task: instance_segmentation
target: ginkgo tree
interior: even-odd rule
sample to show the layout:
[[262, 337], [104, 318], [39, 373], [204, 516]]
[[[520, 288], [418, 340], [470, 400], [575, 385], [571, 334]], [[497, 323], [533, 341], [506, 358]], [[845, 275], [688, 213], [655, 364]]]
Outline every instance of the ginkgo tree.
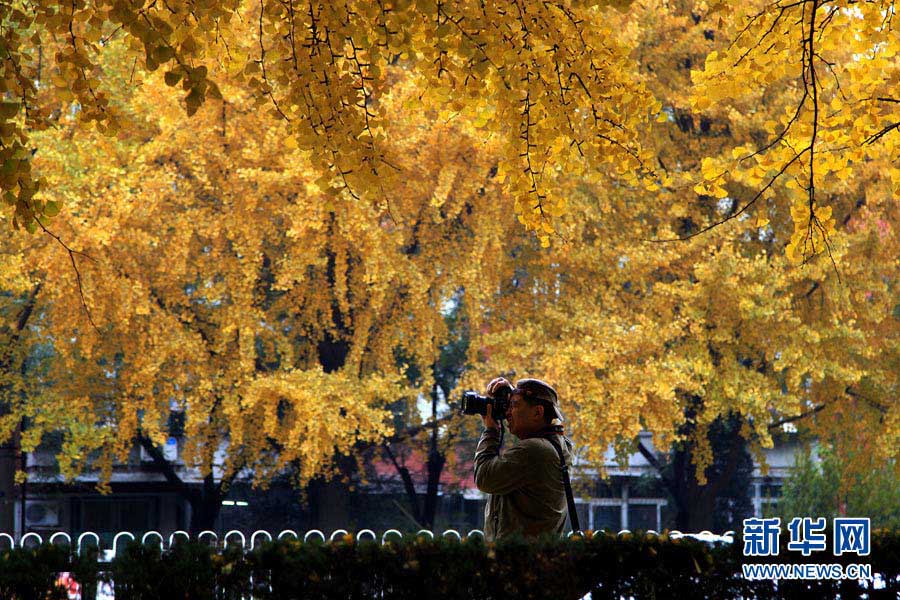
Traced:
[[[717, 5], [644, 2], [620, 11], [597, 6], [515, 3], [514, 12], [490, 3], [480, 7], [423, 3], [345, 9], [313, 5], [286, 21], [292, 3], [202, 7], [173, 27], [184, 6], [133, 8], [118, 3], [108, 15], [121, 30], [95, 14], [101, 5], [75, 8], [78, 19], [47, 9], [38, 37], [48, 57], [29, 105], [53, 130], [16, 122], [15, 137], [38, 150], [15, 159], [17, 221], [61, 211], [42, 237], [6, 236], [3, 283], [23, 309], [36, 288], [32, 340], [55, 347], [52, 370], [39, 381], [6, 374], [17, 390], [1, 434], [27, 416], [26, 448], [54, 427], [67, 431], [61, 463], [73, 475], [96, 453], [107, 471], [139, 435], [153, 447], [162, 442], [172, 406], [185, 413], [186, 460], [222, 477], [251, 467], [263, 478], [297, 462], [303, 478], [328, 470], [332, 453], [389, 435], [387, 403], [417, 393], [404, 385], [395, 351], [427, 372], [446, 333], [440, 304], [463, 289], [471, 339], [466, 387], [477, 388], [497, 373], [538, 376], [559, 386], [573, 432], [591, 462], [600, 464], [610, 443], [631, 451], [638, 431], [651, 430], [660, 448], [690, 430], [700, 477], [711, 458], [706, 432], [717, 418], [738, 414], [743, 435], [759, 448], [771, 442], [770, 428], [788, 419], [822, 425], [833, 411], [851, 406], [872, 425], [873, 448], [890, 455], [899, 429], [893, 404], [897, 388], [896, 247], [891, 129], [867, 145], [832, 149], [848, 161], [825, 177], [818, 161], [804, 186], [804, 160], [826, 161], [818, 136], [841, 128], [804, 95], [803, 76], [785, 50], [766, 62], [764, 45], [728, 71], [722, 62], [745, 23]], [[832, 68], [840, 75], [877, 66], [865, 54], [835, 52]], [[358, 39], [354, 29], [384, 16], [386, 47], [375, 32]], [[37, 196], [22, 175], [26, 167], [47, 179]], [[781, 4], [760, 5], [760, 22], [771, 24]], [[868, 20], [868, 6], [832, 16]], [[213, 468], [223, 443], [229, 450], [217, 473]], [[822, 78], [806, 90], [824, 99]], [[811, 24], [831, 36], [830, 23], [818, 18]], [[769, 71], [779, 87], [752, 78]], [[436, 22], [409, 18], [431, 9]], [[135, 61], [137, 39], [150, 50]], [[581, 30], [584, 45], [567, 43]]]
[[[349, 454], [358, 443], [380, 443], [392, 436], [390, 405], [433, 388], [431, 369], [448, 334], [443, 305], [463, 287], [472, 298], [487, 297], [496, 270], [485, 255], [500, 247], [505, 229], [496, 168], [497, 147], [477, 142], [464, 127], [424, 114], [405, 119], [405, 134], [391, 140], [390, 161], [418, 175], [393, 187], [386, 207], [363, 210], [349, 198], [329, 196], [306, 151], [289, 142], [286, 123], [255, 107], [252, 97], [238, 86], [222, 85], [222, 100], [208, 102], [189, 118], [170, 94], [162, 73], [131, 72], [126, 53], [111, 54], [105, 68], [121, 79], [142, 78], [114, 106], [132, 125], [112, 138], [70, 117], [60, 121], [61, 129], [40, 133], [41, 151], [34, 161], [48, 179], [47, 199], [60, 205], [63, 217], [53, 235], [6, 239], [3, 246], [11, 280], [3, 283], [21, 296], [42, 284], [23, 344], [52, 346], [42, 377], [12, 368], [8, 375], [22, 393], [8, 394], [0, 437], [6, 437], [25, 418], [22, 449], [33, 450], [48, 431], [63, 432], [59, 470], [68, 478], [88, 467], [100, 470], [102, 483], [138, 440], [153, 457], [166, 440], [173, 411], [183, 422], [181, 459], [204, 476], [204, 491], [189, 497], [200, 519], [191, 528], [207, 527], [228, 482], [242, 472], [261, 482], [291, 469], [300, 483], [332, 472], [335, 453]], [[382, 101], [399, 107], [418, 90], [411, 81], [398, 81]], [[414, 366], [424, 375], [411, 387], [403, 372]], [[176, 474], [157, 460], [174, 483]]]
[[[756, 452], [772, 444], [772, 432], [786, 422], [823, 434], [841, 425], [834, 415], [851, 413], [866, 423], [871, 451], [883, 457], [894, 456], [898, 431], [896, 403], [900, 321], [897, 317], [897, 209], [891, 186], [892, 163], [881, 154], [854, 168], [852, 178], [825, 178], [815, 190], [833, 206], [830, 252], [807, 252], [804, 266], [796, 266], [791, 246], [796, 240], [797, 209], [759, 192], [757, 182], [735, 177], [721, 183], [722, 190], [710, 189], [709, 164], [730, 165], [737, 148], [751, 147], [766, 131], [765, 122], [795, 101], [794, 89], [768, 90], [764, 102], [751, 105], [723, 98], [709, 113], [698, 112], [690, 87], [690, 71], [699, 59], [728, 45], [727, 25], [718, 25], [716, 15], [694, 13], [692, 3], [670, 3], [667, 11], [645, 4], [636, 28], [623, 16], [619, 28], [634, 40], [636, 58], [645, 71], [646, 84], [662, 102], [667, 117], [652, 142], [671, 184], [650, 194], [612, 176], [610, 184], [598, 185], [576, 178], [559, 178], [569, 198], [569, 213], [558, 221], [562, 243], [550, 253], [519, 237], [504, 255], [504, 275], [483, 340], [486, 361], [470, 374], [470, 386], [498, 371], [545, 378], [556, 384], [588, 463], [602, 466], [609, 445], [619, 448], [621, 457], [640, 449], [651, 462], [658, 457], [637, 441], [639, 431], [652, 431], [657, 449], [690, 446], [699, 485], [713, 460], [708, 431], [720, 418], [738, 418], [740, 432]], [[694, 529], [712, 514], [699, 511], [686, 520]], [[753, 201], [753, 212], [740, 210]], [[778, 191], [791, 186], [779, 180]]]
[[[707, 156], [697, 190], [724, 197], [729, 184], [749, 187], [755, 192], [744, 200], [735, 215], [750, 211], [766, 221], [765, 206], [773, 200], [789, 208], [794, 227], [784, 252], [796, 264], [816, 254], [832, 252], [842, 206], [835, 204], [834, 194], [854, 189], [857, 180], [867, 180], [871, 163], [894, 165], [896, 157], [896, 131], [900, 125], [900, 100], [895, 93], [900, 64], [897, 56], [899, 37], [893, 25], [894, 3], [807, 0], [778, 2], [705, 2], [697, 6], [698, 16], [718, 22], [717, 34], [729, 42], [706, 55], [703, 67], [695, 70], [692, 108], [736, 123], [750, 135], [743, 143], [734, 145], [730, 156]], [[884, 173], [893, 193], [897, 191], [900, 174], [892, 165]], [[777, 108], [769, 105], [776, 98]]]

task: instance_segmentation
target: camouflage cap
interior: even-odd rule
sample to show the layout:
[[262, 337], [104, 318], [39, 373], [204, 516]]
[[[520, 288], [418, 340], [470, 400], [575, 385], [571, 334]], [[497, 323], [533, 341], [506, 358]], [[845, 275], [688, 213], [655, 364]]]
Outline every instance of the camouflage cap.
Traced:
[[536, 379], [527, 378], [518, 380], [515, 385], [514, 393], [520, 393], [527, 398], [533, 400], [541, 401], [547, 405], [555, 414], [555, 418], [564, 421], [563, 415], [560, 409], [558, 397], [557, 393], [553, 387], [543, 381]]

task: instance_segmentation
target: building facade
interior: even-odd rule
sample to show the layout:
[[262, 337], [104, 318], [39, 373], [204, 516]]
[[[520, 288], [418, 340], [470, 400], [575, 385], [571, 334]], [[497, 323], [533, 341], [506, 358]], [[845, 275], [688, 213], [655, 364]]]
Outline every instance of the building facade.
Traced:
[[[116, 466], [110, 484], [111, 493], [102, 495], [96, 492], [96, 476], [86, 475], [65, 483], [56, 471], [52, 452], [42, 451], [26, 455], [27, 482], [24, 487], [7, 483], [0, 505], [0, 523], [6, 523], [4, 530], [19, 539], [23, 533], [35, 532], [45, 537], [58, 530], [76, 534], [87, 531], [97, 532], [107, 545], [117, 531], [128, 531], [138, 534], [153, 530], [167, 535], [177, 530], [189, 530], [192, 509], [188, 499], [176, 492], [141, 448], [136, 447], [126, 464]], [[296, 490], [286, 481], [275, 481], [266, 489], [254, 489], [249, 481], [236, 481], [223, 500], [215, 528], [221, 532], [237, 529], [248, 533], [261, 528], [276, 533], [286, 529], [305, 531], [315, 528], [329, 533], [335, 529], [383, 531], [389, 529], [418, 530], [408, 492], [393, 463], [374, 461], [367, 476], [348, 483], [314, 482], [304, 490]], [[583, 529], [637, 529], [662, 531], [673, 523], [667, 494], [652, 465], [640, 454], [631, 455], [626, 465], [618, 464], [611, 449], [606, 456], [607, 479], [600, 479], [596, 472], [576, 466], [574, 483], [579, 520]], [[475, 488], [471, 468], [471, 448], [463, 447], [453, 466], [441, 474], [435, 523], [435, 530], [453, 529], [464, 532], [482, 528], [485, 496]], [[761, 465], [755, 464], [749, 493], [755, 517], [772, 512], [781, 494], [781, 486], [793, 466], [798, 446], [784, 445], [765, 451], [768, 469], [764, 475]], [[182, 480], [189, 486], [202, 486], [201, 473], [178, 462], [178, 443], [173, 437], [165, 449], [166, 457], [172, 460]], [[403, 458], [419, 496], [426, 492], [425, 459], [412, 453]], [[0, 464], [0, 474], [10, 478], [12, 471], [8, 464]], [[646, 435], [643, 442], [652, 447], [652, 440]]]

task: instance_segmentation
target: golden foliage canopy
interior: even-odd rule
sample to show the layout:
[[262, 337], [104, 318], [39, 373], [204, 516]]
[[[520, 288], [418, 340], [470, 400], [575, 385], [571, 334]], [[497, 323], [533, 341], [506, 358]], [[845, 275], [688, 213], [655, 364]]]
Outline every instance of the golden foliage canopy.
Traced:
[[[409, 98], [405, 111], [434, 110], [473, 117], [483, 139], [495, 135], [501, 146], [500, 161], [511, 210], [547, 244], [567, 201], [553, 182], [559, 172], [591, 178], [608, 169], [635, 186], [656, 190], [672, 184], [647, 141], [648, 124], [667, 120], [632, 55], [647, 13], [667, 14], [679, 2], [590, 0], [445, 3], [438, 0], [299, 4], [291, 0], [203, 2], [114, 1], [57, 3], [41, 0], [0, 5], [3, 101], [0, 107], [0, 190], [13, 224], [34, 230], [61, 209], [42, 193], [42, 174], [33, 169], [34, 132], [57, 125], [60, 115], [72, 110], [102, 131], [115, 132], [126, 126], [114, 99], [121, 89], [110, 83], [104, 56], [114, 41], [123, 41], [133, 65], [163, 72], [191, 115], [209, 98], [221, 98], [221, 84], [227, 79], [250, 94], [257, 107], [285, 120], [289, 142], [306, 151], [330, 195], [344, 194], [383, 211], [392, 185], [408, 175], [387, 159], [385, 141], [391, 134], [391, 117], [380, 102], [391, 85], [390, 65], [398, 65], [416, 77], [419, 93]], [[734, 185], [749, 185], [755, 192], [738, 210], [739, 215], [769, 197], [793, 208], [794, 231], [785, 252], [795, 263], [827, 250], [837, 227], [825, 184], [855, 178], [868, 160], [893, 157], [900, 105], [894, 93], [898, 69], [892, 4], [826, 0], [728, 2], [707, 0], [691, 3], [691, 16], [724, 42], [699, 59], [690, 93], [692, 111], [716, 116], [735, 109], [747, 115], [779, 96], [779, 109], [754, 126], [753, 137], [724, 155], [707, 155], [695, 191], [724, 198]]]
[[[511, 4], [414, 2], [294, 5], [290, 3], [99, 3], [18, 13], [19, 28], [5, 28], [7, 91], [23, 101], [6, 109], [1, 185], [20, 225], [61, 212], [57, 234], [98, 262], [76, 256], [98, 332], [74, 311], [77, 275], [51, 240], [9, 239], [1, 256], [3, 289], [19, 291], [21, 306], [39, 284], [40, 323], [31, 334], [57, 349], [61, 358], [34, 388], [53, 382], [55, 393], [14, 404], [14, 415], [28, 415], [37, 434], [67, 422], [66, 454], [72, 473], [93, 449], [112, 459], [127, 452], [137, 428], [161, 442], [173, 398], [185, 406], [190, 457], [209, 468], [218, 441], [232, 443], [227, 470], [251, 464], [265, 474], [296, 458], [317, 472], [334, 450], [386, 434], [389, 401], [414, 394], [398, 372], [395, 350], [419, 366], [431, 364], [445, 335], [441, 303], [462, 295], [473, 341], [467, 385], [475, 388], [500, 371], [541, 377], [558, 384], [578, 439], [598, 463], [610, 442], [625, 447], [643, 427], [665, 441], [685, 422], [685, 397], [702, 397], [697, 432], [702, 461], [704, 425], [731, 411], [744, 415], [746, 436], [760, 445], [770, 444], [772, 424], [799, 417], [830, 428], [848, 411], [871, 425], [873, 449], [892, 455], [900, 429], [896, 405], [898, 353], [896, 160], [893, 37], [889, 21], [874, 2], [634, 2], [624, 12], [591, 2], [542, 3], [520, 0]], [[361, 391], [350, 407], [341, 393], [348, 385]], [[342, 357], [325, 368], [322, 357], [330, 349]], [[555, 232], [559, 242], [551, 254], [541, 248]], [[30, 171], [47, 178], [39, 195]], [[513, 215], [540, 235], [524, 234]]]
[[[900, 298], [897, 293], [899, 214], [893, 191], [893, 161], [880, 150], [852, 167], [852, 177], [823, 177], [814, 192], [829, 203], [815, 214], [832, 222], [831, 254], [807, 252], [804, 266], [795, 267], [798, 205], [780, 202], [782, 191], [798, 184], [787, 176], [762, 196], [755, 170], [732, 167], [744, 155], [734, 149], [757, 147], [768, 129], [765, 123], [797, 103], [797, 90], [790, 86], [760, 90], [759, 84], [717, 92], [717, 104], [699, 113], [689, 84], [703, 58], [728, 47], [732, 24], [717, 13], [697, 13], [691, 2], [669, 3], [667, 11], [648, 3], [633, 7], [633, 19], [645, 25], [634, 33], [635, 55], [649, 87], [662, 103], [667, 118], [655, 131], [654, 147], [672, 182], [657, 192], [637, 191], [615, 180], [609, 185], [562, 178], [570, 209], [556, 226], [567, 243], [547, 254], [521, 240], [504, 262], [504, 285], [484, 339], [488, 359], [468, 383], [514, 368], [517, 376], [543, 376], [559, 385], [561, 396], [572, 404], [572, 425], [593, 463], [602, 465], [609, 443], [628, 450], [641, 429], [653, 432], [655, 445], [665, 447], [686, 420], [692, 421], [701, 474], [710, 457], [706, 427], [719, 416], [736, 413], [744, 417], [744, 435], [758, 448], [769, 445], [783, 421], [824, 435], [841, 427], [840, 415], [853, 414], [868, 434], [868, 448], [883, 457], [895, 455], [898, 431], [896, 399], [900, 353]], [[708, 189], [711, 172], [732, 165], [720, 191]], [[647, 238], [686, 238], [678, 243], [660, 243]], [[698, 236], [709, 223], [729, 221]]]
[[[717, 34], [729, 42], [706, 55], [702, 69], [693, 72], [695, 85], [691, 101], [692, 108], [722, 117], [735, 110], [745, 115], [751, 138], [733, 148], [731, 156], [707, 157], [697, 191], [723, 196], [728, 185], [748, 186], [756, 192], [742, 204], [737, 214], [755, 208], [761, 200], [775, 198], [790, 208], [794, 229], [784, 252], [794, 264], [817, 254], [830, 252], [839, 210], [833, 203], [833, 194], [852, 190], [856, 179], [868, 177], [868, 163], [896, 164], [896, 130], [900, 125], [900, 99], [895, 95], [900, 67], [897, 57], [899, 37], [893, 25], [894, 3], [807, 1], [795, 2], [711, 2], [698, 4], [699, 15], [719, 22]], [[889, 167], [891, 191], [896, 194], [900, 174], [894, 166]], [[765, 116], [764, 120], [753, 119], [753, 114]]]
[[[141, 83], [117, 101], [116, 110], [133, 125], [114, 137], [99, 133], [72, 116], [61, 120], [62, 129], [37, 133], [42, 150], [34, 162], [48, 175], [47, 199], [64, 207], [59, 233], [73, 251], [71, 264], [62, 246], [47, 236], [7, 240], [3, 247], [5, 289], [14, 294], [4, 308], [14, 317], [35, 291], [35, 308], [12, 368], [4, 371], [9, 412], [1, 418], [0, 437], [7, 437], [24, 416], [28, 422], [22, 448], [32, 450], [50, 430], [65, 432], [60, 461], [63, 474], [73, 476], [90, 463], [103, 468], [107, 479], [113, 464], [126, 459], [138, 434], [164, 444], [173, 412], [184, 421], [182, 459], [222, 477], [250, 467], [260, 482], [294, 464], [301, 480], [330, 472], [335, 452], [348, 453], [357, 442], [377, 442], [391, 433], [392, 408], [431, 387], [431, 369], [446, 338], [445, 303], [464, 289], [474, 298], [489, 298], [494, 269], [486, 255], [500, 252], [504, 219], [496, 170], [497, 145], [478, 142], [463, 128], [422, 113], [405, 119], [402, 133], [383, 146], [386, 159], [418, 176], [395, 184], [385, 212], [371, 206], [364, 210], [349, 195], [330, 195], [308, 151], [287, 142], [288, 124], [257, 108], [253, 96], [225, 81], [221, 100], [208, 102], [188, 119], [168, 90], [163, 73], [138, 72]], [[381, 100], [398, 111], [417, 88], [399, 80]], [[121, 77], [131, 77], [127, 53], [111, 54], [105, 68]], [[94, 326], [78, 309], [78, 277]], [[424, 374], [414, 388], [404, 373], [408, 364]], [[34, 365], [35, 347], [44, 346], [50, 356]]]
[[385, 146], [391, 117], [381, 103], [390, 86], [389, 66], [398, 65], [416, 77], [419, 93], [410, 97], [404, 111], [432, 109], [475, 117], [483, 137], [498, 137], [507, 187], [518, 218], [531, 229], [539, 229], [546, 245], [553, 218], [565, 210], [565, 199], [556, 194], [550, 180], [556, 171], [587, 173], [606, 164], [633, 182], [652, 171], [652, 160], [640, 143], [639, 128], [658, 107], [629, 67], [628, 51], [608, 23], [609, 2], [443, 2], [436, 0], [353, 1], [297, 3], [292, 0], [182, 2], [75, 1], [69, 2], [3, 3], [0, 16], [4, 24], [2, 89], [11, 99], [2, 105], [0, 190], [14, 215], [13, 223], [35, 229], [34, 218], [49, 217], [60, 209], [40, 194], [43, 185], [31, 162], [32, 132], [54, 126], [60, 115], [77, 105], [79, 118], [111, 134], [124, 128], [123, 115], [112, 98], [121, 91], [108, 85], [104, 56], [113, 41], [121, 40], [134, 60], [150, 71], [164, 70], [166, 84], [179, 88], [188, 114], [194, 114], [207, 99], [220, 99], [225, 78], [249, 93], [255, 106], [285, 121], [289, 142], [306, 151], [330, 195], [347, 194], [362, 206], [385, 209], [389, 189], [406, 174], [390, 160]]

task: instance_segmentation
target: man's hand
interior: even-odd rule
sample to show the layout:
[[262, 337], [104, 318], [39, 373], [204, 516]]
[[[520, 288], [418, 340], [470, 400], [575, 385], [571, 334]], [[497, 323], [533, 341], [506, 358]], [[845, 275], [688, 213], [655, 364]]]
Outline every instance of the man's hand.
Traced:
[[499, 429], [499, 423], [493, 418], [492, 413], [492, 405], [488, 404], [486, 407], [486, 414], [482, 416], [483, 423], [485, 428], [494, 429]]
[[[513, 388], [512, 384], [506, 379], [502, 377], [499, 377], [494, 379], [487, 385], [486, 394], [489, 397], [493, 398], [496, 392], [503, 387], [508, 387], [511, 391]], [[499, 422], [493, 418], [492, 411], [492, 405], [488, 404], [486, 408], [486, 414], [482, 417], [484, 425], [487, 428], [499, 429]]]
[[487, 385], [486, 394], [489, 397], [493, 397], [497, 390], [504, 386], [512, 390], [513, 388], [512, 384], [506, 379], [502, 377], [498, 377], [494, 379]]

